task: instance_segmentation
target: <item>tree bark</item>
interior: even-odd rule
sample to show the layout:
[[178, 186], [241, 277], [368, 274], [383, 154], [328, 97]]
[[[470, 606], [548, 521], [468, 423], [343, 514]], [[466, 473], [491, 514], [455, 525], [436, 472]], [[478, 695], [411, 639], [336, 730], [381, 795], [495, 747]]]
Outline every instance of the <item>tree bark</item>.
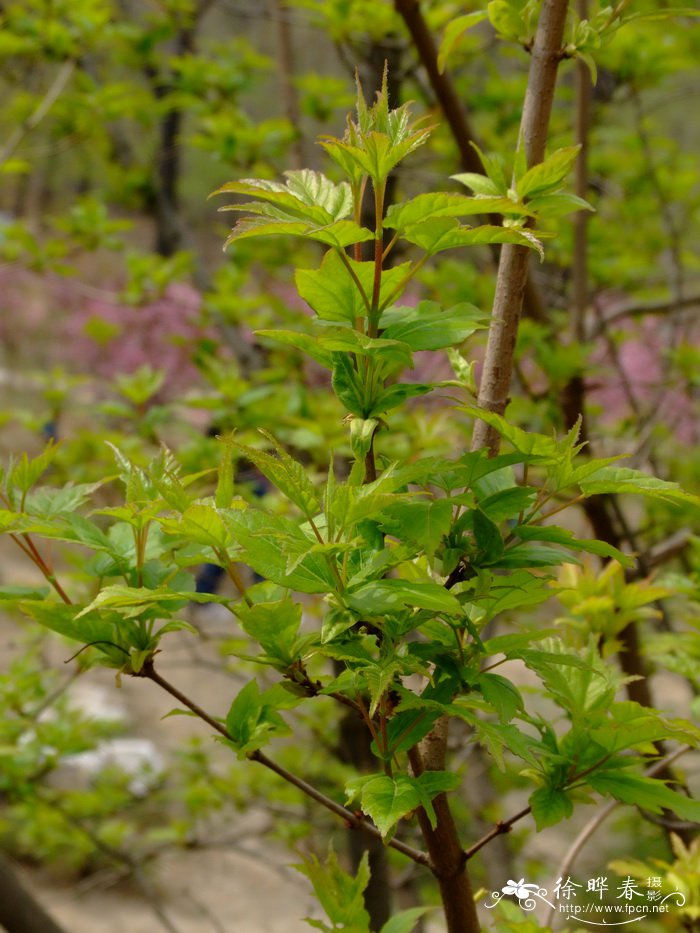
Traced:
[[[507, 405], [510, 388], [515, 344], [528, 271], [529, 249], [513, 244], [504, 244], [500, 258], [492, 317], [478, 399], [479, 407], [502, 415]], [[521, 143], [524, 147], [527, 165], [531, 166], [543, 161], [559, 63], [562, 57], [562, 43], [569, 0], [544, 0], [531, 53], [531, 62], [521, 124]], [[473, 450], [487, 448], [493, 456], [499, 450], [499, 434], [485, 422], [477, 421], [471, 446]]]
[[[391, 882], [386, 849], [381, 839], [369, 836], [350, 828], [347, 832], [347, 847], [353, 871], [357, 872], [365, 851], [369, 857], [370, 879], [364, 893], [365, 906], [370, 917], [370, 929], [377, 932], [390, 918], [392, 911]], [[340, 723], [340, 757], [362, 773], [370, 773], [376, 769], [376, 761], [371, 751], [371, 738], [364, 722], [352, 711], [348, 711], [343, 717]]]
[[[159, 124], [159, 140], [154, 167], [155, 195], [154, 214], [156, 227], [155, 250], [162, 257], [170, 257], [181, 248], [185, 236], [179, 211], [179, 184], [181, 169], [180, 137], [183, 115], [180, 107], [173, 107], [166, 110]], [[180, 56], [194, 50], [195, 26], [181, 28], [177, 36], [175, 55]], [[154, 95], [158, 101], [164, 100], [170, 91], [170, 79], [150, 73], [149, 77], [154, 81]]]
[[0, 854], [0, 926], [9, 933], [67, 933], [44, 909], [22, 882], [9, 860]]
[[[435, 816], [435, 828], [422, 808], [417, 811], [418, 821], [431, 859], [433, 872], [439, 885], [448, 933], [478, 933], [481, 929], [464, 852], [447, 796], [441, 793], [433, 801]], [[409, 758], [414, 775], [418, 776], [425, 770], [431, 770], [417, 746], [409, 752]], [[429, 764], [439, 763], [444, 754], [435, 747], [432, 751], [437, 752], [437, 761]]]
[[[395, 0], [395, 8], [406, 24], [436, 99], [440, 106], [458, 149], [460, 165], [464, 171], [482, 174], [483, 168], [472, 143], [480, 144], [471, 125], [467, 111], [447, 71], [440, 72], [438, 68], [438, 55], [434, 40], [421, 11], [419, 0]], [[534, 320], [546, 321], [546, 310], [539, 290], [528, 274], [523, 299], [524, 313]], [[493, 243], [491, 250], [494, 261], [498, 262], [500, 247]], [[501, 223], [500, 215], [489, 215], [489, 222], [497, 225]]]
[[304, 136], [301, 131], [301, 114], [297, 90], [294, 83], [295, 71], [295, 53], [293, 37], [286, 0], [275, 0], [275, 14], [277, 33], [277, 59], [281, 93], [284, 104], [285, 115], [295, 129], [295, 137], [290, 147], [291, 167], [296, 170], [303, 169], [307, 164]]

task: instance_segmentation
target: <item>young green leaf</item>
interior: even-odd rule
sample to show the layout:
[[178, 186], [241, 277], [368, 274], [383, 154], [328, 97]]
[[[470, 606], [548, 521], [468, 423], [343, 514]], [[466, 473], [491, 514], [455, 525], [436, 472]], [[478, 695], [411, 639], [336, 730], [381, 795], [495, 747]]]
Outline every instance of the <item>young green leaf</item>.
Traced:
[[449, 708], [450, 713], [468, 722], [473, 727], [475, 740], [486, 749], [493, 758], [499, 770], [505, 771], [504, 752], [508, 752], [535, 766], [540, 763], [542, 754], [541, 743], [522, 732], [511, 723], [495, 723], [484, 720], [469, 705], [469, 698], [459, 697]]
[[453, 615], [462, 615], [461, 605], [456, 597], [443, 587], [434, 583], [415, 582], [398, 579], [385, 579], [370, 582], [346, 594], [348, 605], [360, 614], [375, 617], [382, 614], [400, 612], [409, 607], [413, 607], [447, 613]]
[[[506, 197], [491, 197], [485, 196], [469, 197], [458, 193], [440, 192], [430, 192], [420, 194], [408, 201], [391, 205], [388, 210], [384, 222], [384, 227], [394, 230], [400, 235], [413, 226], [432, 218], [457, 217], [495, 213], [523, 217], [531, 216], [532, 211], [518, 202]], [[459, 180], [460, 176], [453, 176]]]
[[579, 539], [569, 530], [555, 526], [519, 525], [513, 529], [512, 533], [523, 541], [539, 541], [550, 542], [563, 545], [574, 550], [578, 550], [617, 560], [623, 566], [628, 567], [634, 564], [633, 559], [618, 549], [602, 541], [585, 539]]
[[[243, 511], [227, 510], [224, 517], [229, 530], [240, 549], [240, 559], [266, 579], [283, 586], [307, 593], [326, 593], [334, 590], [337, 584], [324, 555], [310, 551], [316, 539], [302, 529], [293, 521], [282, 516], [270, 514], [254, 509]], [[289, 561], [293, 562], [300, 558], [292, 570], [288, 569]]]
[[500, 243], [513, 243], [534, 249], [543, 257], [544, 253], [540, 242], [534, 234], [526, 229], [485, 225], [477, 227], [462, 226], [456, 219], [448, 217], [428, 218], [411, 226], [403, 234], [404, 239], [418, 246], [431, 256], [448, 249], [467, 246], [486, 245]]
[[[239, 757], [243, 757], [267, 744], [273, 736], [287, 734], [290, 730], [287, 724], [277, 711], [280, 706], [278, 693], [271, 690], [261, 694], [257, 682], [251, 681], [238, 694], [231, 705], [225, 721], [227, 731], [231, 740], [238, 748]], [[283, 700], [282, 709], [290, 704]]]
[[593, 211], [594, 209], [590, 203], [576, 195], [564, 192], [556, 192], [549, 194], [536, 196], [528, 199], [527, 206], [539, 219], [554, 220], [573, 212], [582, 210]]
[[291, 221], [265, 219], [257, 217], [245, 217], [239, 219], [224, 243], [224, 249], [234, 241], [253, 238], [272, 236], [295, 236], [322, 243], [335, 249], [343, 249], [351, 245], [374, 239], [374, 233], [351, 220], [341, 220], [321, 226], [312, 225], [302, 221]]
[[[363, 462], [367, 454], [371, 447], [375, 433], [380, 423], [378, 419], [371, 419], [351, 418], [350, 424], [351, 448], [356, 461]], [[327, 497], [327, 505], [332, 502], [334, 497]]]
[[488, 12], [480, 10], [460, 16], [448, 23], [439, 49], [438, 58], [438, 69], [440, 73], [444, 72], [449, 55], [459, 43], [465, 32], [488, 17]]
[[481, 691], [484, 698], [496, 711], [501, 722], [505, 723], [513, 719], [517, 712], [524, 709], [523, 699], [516, 686], [504, 677], [491, 673], [483, 673], [478, 675], [475, 683]]
[[512, 486], [489, 494], [483, 498], [479, 496], [479, 509], [495, 523], [515, 517], [531, 506], [537, 492], [533, 487]]
[[572, 563], [577, 564], [581, 562], [569, 552], [559, 547], [541, 546], [534, 543], [523, 543], [508, 547], [498, 559], [492, 562], [493, 567], [504, 568], [518, 568], [559, 566], [564, 563]]
[[552, 787], [541, 787], [530, 795], [529, 802], [538, 832], [549, 826], [552, 826], [571, 816], [573, 812], [573, 802], [565, 791]]
[[280, 330], [257, 330], [255, 335], [273, 340], [279, 343], [298, 349], [327, 369], [333, 369], [333, 353], [325, 347], [321, 346], [316, 336], [303, 332]]
[[688, 504], [700, 507], [700, 497], [687, 493], [676, 483], [659, 479], [643, 472], [627, 468], [605, 466], [578, 483], [585, 497], [605, 493], [631, 493], [667, 501], [676, 504]]
[[659, 814], [668, 809], [682, 819], [700, 822], [700, 801], [694, 800], [677, 791], [673, 790], [660, 780], [630, 773], [626, 771], [601, 768], [586, 776], [586, 782], [599, 793], [611, 796], [620, 801]]
[[13, 464], [8, 472], [7, 485], [9, 490], [17, 489], [24, 497], [49, 467], [57, 453], [58, 447], [51, 441], [40, 455], [34, 458], [29, 458], [27, 454], [23, 453], [19, 461]]
[[268, 432], [260, 431], [273, 448], [274, 454], [269, 453], [234, 441], [235, 447], [269, 479], [271, 483], [302, 511], [307, 518], [315, 516], [320, 510], [320, 497], [309, 477], [306, 469], [283, 449]]
[[520, 198], [528, 198], [552, 193], [560, 187], [573, 167], [580, 152], [580, 146], [572, 146], [557, 150], [542, 162], [535, 165], [526, 172], [517, 182], [517, 190]]
[[186, 509], [184, 513], [176, 518], [162, 518], [158, 520], [162, 529], [169, 534], [177, 535], [188, 540], [215, 549], [226, 549], [231, 542], [231, 537], [220, 512], [215, 506], [199, 503], [194, 503]]
[[523, 42], [529, 38], [526, 21], [513, 5], [505, 0], [490, 0], [487, 7], [488, 17], [494, 29], [505, 39]]
[[301, 620], [302, 606], [288, 598], [272, 602], [261, 602], [249, 607], [241, 605], [235, 610], [244, 630], [259, 643], [268, 656], [279, 661], [286, 666], [290, 666], [296, 659], [295, 647]]
[[[163, 586], [153, 589], [120, 585], [111, 585], [101, 589], [92, 602], [78, 613], [75, 618], [80, 619], [98, 609], [109, 608], [117, 610], [125, 618], [135, 617], [147, 611], [157, 610], [158, 613], [168, 614], [181, 608], [191, 601], [203, 603], [215, 602], [228, 603], [227, 598], [208, 593], [199, 593], [193, 590], [177, 590]], [[189, 583], [193, 582], [189, 575], [183, 575]]]
[[500, 435], [511, 443], [515, 450], [524, 455], [541, 457], [543, 462], [557, 463], [565, 459], [566, 452], [555, 438], [533, 432], [527, 432], [510, 424], [500, 415], [477, 407], [473, 405], [461, 406], [463, 410], [474, 417], [482, 420], [496, 429]]
[[459, 783], [459, 777], [453, 773], [437, 771], [428, 771], [417, 777], [402, 773], [392, 777], [383, 774], [366, 776], [352, 780], [345, 786], [348, 802], [359, 796], [362, 809], [372, 818], [385, 839], [400, 820], [410, 814], [419, 807], [423, 807], [434, 828], [436, 819], [431, 800], [439, 794], [452, 789]]
[[436, 350], [460, 344], [478, 330], [487, 326], [487, 319], [479, 309], [467, 303], [461, 303], [443, 311], [437, 303], [429, 301], [421, 301], [415, 308], [393, 307], [383, 312], [380, 321], [383, 338], [400, 341], [408, 345], [413, 351]]
[[391, 917], [382, 927], [380, 933], [411, 933], [414, 929], [417, 922], [428, 912], [434, 908], [428, 907], [415, 907], [400, 912]]
[[388, 387], [384, 390], [368, 404], [367, 417], [374, 417], [400, 405], [408, 399], [426, 394], [434, 388], [433, 384], [413, 383], [398, 383]]
[[[227, 193], [250, 196], [274, 208], [274, 216], [282, 220], [300, 220], [316, 226], [323, 226], [350, 216], [352, 212], [353, 204], [350, 186], [346, 182], [336, 185], [320, 172], [304, 169], [285, 172], [286, 184], [265, 179], [245, 179], [228, 183], [216, 190], [213, 195]], [[259, 203], [244, 203], [223, 208], [229, 210], [266, 212], [265, 207]]]
[[420, 545], [425, 551], [426, 555], [430, 558], [434, 555], [443, 537], [449, 530], [452, 519], [453, 504], [447, 499], [436, 499], [428, 500], [415, 498], [407, 501], [399, 501], [383, 509], [380, 521], [383, 530], [402, 540], [408, 540]]
[[351, 876], [340, 867], [336, 856], [332, 848], [325, 863], [321, 864], [314, 854], [303, 857], [303, 863], [293, 866], [301, 873], [309, 879], [320, 904], [333, 925], [331, 929], [324, 924], [320, 929], [327, 931], [346, 930], [350, 933], [368, 933], [370, 921], [364, 902], [364, 893], [370, 878], [367, 851], [363, 855], [355, 877]]
[[477, 194], [487, 198], [505, 198], [507, 190], [507, 185], [500, 186], [496, 181], [485, 175], [467, 172], [449, 176], [454, 180], [459, 182], [469, 188]]
[[372, 411], [372, 403], [366, 399], [364, 390], [350, 357], [346, 354], [340, 353], [333, 353], [332, 387], [338, 398], [350, 413], [361, 419], [368, 419]]
[[[373, 262], [358, 262], [331, 249], [326, 255], [319, 270], [297, 270], [295, 276], [296, 286], [300, 295], [323, 320], [344, 322], [354, 325], [357, 318], [367, 313], [374, 280], [375, 266]], [[380, 295], [380, 304], [384, 303], [389, 296], [394, 293], [406, 276], [411, 267], [411, 263], [403, 263], [383, 271]]]
[[476, 509], [472, 514], [474, 536], [478, 550], [475, 560], [479, 565], [497, 562], [503, 553], [504, 543], [497, 525], [480, 510]]
[[412, 349], [408, 343], [396, 338], [387, 338], [386, 333], [380, 338], [371, 338], [356, 330], [345, 327], [325, 327], [317, 331], [316, 343], [323, 349], [327, 349], [330, 353], [337, 352], [350, 353], [371, 358], [376, 361], [384, 362], [390, 366], [398, 364], [402, 368], [412, 365]]

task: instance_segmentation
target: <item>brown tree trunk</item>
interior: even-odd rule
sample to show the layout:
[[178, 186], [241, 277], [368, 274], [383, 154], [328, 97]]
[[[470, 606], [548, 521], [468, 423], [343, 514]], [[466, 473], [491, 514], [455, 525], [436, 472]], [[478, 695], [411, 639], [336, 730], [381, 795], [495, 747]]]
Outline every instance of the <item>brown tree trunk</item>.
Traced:
[[[479, 407], [502, 415], [508, 403], [516, 338], [528, 271], [529, 249], [513, 244], [504, 244], [500, 257], [492, 317], [478, 399]], [[540, 162], [544, 157], [558, 69], [562, 56], [562, 43], [569, 0], [544, 0], [531, 53], [531, 62], [520, 130], [528, 168]], [[478, 421], [475, 427], [472, 443], [472, 450], [486, 448], [494, 455], [499, 448], [499, 437], [496, 431], [484, 422]]]
[[[433, 801], [435, 816], [435, 828], [422, 808], [417, 811], [418, 821], [431, 859], [433, 872], [439, 885], [448, 933], [478, 933], [481, 929], [464, 852], [447, 796], [441, 793]], [[425, 770], [432, 770], [432, 764], [439, 764], [442, 756], [438, 750], [438, 761], [430, 762], [430, 749], [425, 755], [416, 747], [408, 753], [413, 773], [418, 776]]]
[[[426, 73], [434, 95], [442, 110], [458, 150], [461, 168], [466, 172], [482, 174], [483, 168], [473, 144], [479, 142], [472, 128], [465, 105], [461, 100], [447, 71], [440, 72], [438, 65], [438, 54], [432, 34], [422, 14], [419, 0], [394, 0], [395, 8], [405, 23]], [[524, 313], [536, 320], [545, 321], [546, 313], [542, 295], [528, 274], [523, 299]], [[498, 262], [500, 247], [494, 243], [491, 248], [494, 261]], [[501, 224], [500, 216], [492, 215], [488, 218], [490, 223]]]
[[0, 927], [10, 933], [69, 933], [65, 929], [58, 925], [24, 885], [9, 860], [0, 854]]
[[[365, 906], [370, 916], [370, 930], [379, 931], [390, 917], [392, 912], [391, 882], [386, 849], [381, 839], [369, 836], [350, 828], [347, 832], [347, 847], [353, 870], [356, 873], [364, 854], [368, 855], [370, 878], [364, 893]], [[376, 761], [370, 749], [371, 738], [364, 722], [352, 711], [348, 711], [340, 722], [340, 757], [349, 763], [361, 773], [369, 773], [376, 769]]]

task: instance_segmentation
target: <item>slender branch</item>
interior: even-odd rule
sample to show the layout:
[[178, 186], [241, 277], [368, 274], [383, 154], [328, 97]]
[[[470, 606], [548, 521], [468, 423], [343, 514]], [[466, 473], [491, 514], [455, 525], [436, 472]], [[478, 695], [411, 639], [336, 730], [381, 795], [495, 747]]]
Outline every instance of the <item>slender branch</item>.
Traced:
[[[438, 67], [438, 52], [431, 32], [421, 11], [419, 0], [394, 0], [395, 9], [404, 21], [426, 73], [433, 93], [441, 108], [459, 153], [460, 165], [464, 171], [482, 174], [483, 168], [474, 146], [480, 143], [472, 128], [467, 111], [446, 69], [441, 72]], [[546, 316], [543, 298], [529, 275], [526, 284], [523, 304], [528, 317], [544, 322]], [[502, 221], [500, 215], [488, 215], [488, 222], [499, 226]], [[492, 244], [491, 251], [494, 261], [498, 260], [500, 249], [497, 244]]]
[[[71, 605], [72, 601], [56, 578], [51, 567], [39, 551], [28, 532], [22, 532], [18, 534], [9, 532], [9, 536], [13, 541], [37, 567], [45, 578], [58, 594], [66, 605]], [[8, 510], [13, 510], [13, 504], [8, 496], [0, 490], [0, 501], [4, 502]], [[22, 502], [24, 506], [24, 496]]]
[[321, 693], [323, 688], [320, 681], [312, 681], [305, 668], [302, 667], [300, 678], [289, 676], [291, 681], [303, 687], [308, 697], [315, 697], [320, 695], [330, 697], [351, 710], [361, 716], [361, 711], [359, 705], [349, 697], [339, 692]]
[[382, 744], [373, 722], [362, 700], [361, 696], [357, 694], [356, 700], [358, 712], [362, 718], [373, 740], [376, 744], [378, 749], [385, 755], [387, 751], [387, 746]]
[[[366, 820], [363, 815], [353, 812], [324, 794], [312, 785], [292, 773], [269, 758], [257, 749], [248, 755], [249, 760], [257, 762], [275, 773], [284, 780], [294, 786], [307, 796], [338, 816], [351, 828], [359, 829], [376, 838], [381, 838], [381, 834], [377, 828]], [[205, 710], [156, 671], [152, 661], [148, 661], [137, 675], [151, 680], [189, 709], [218, 733], [230, 741], [231, 737], [223, 723], [213, 718]], [[400, 852], [415, 862], [432, 869], [432, 862], [427, 854], [396, 839], [392, 839], [386, 844]]]
[[506, 820], [497, 822], [494, 827], [469, 848], [465, 850], [464, 855], [465, 860], [470, 860], [476, 853], [493, 839], [500, 835], [510, 832], [513, 825], [532, 811], [529, 805]]
[[11, 133], [0, 153], [0, 165], [6, 162], [12, 155], [26, 134], [36, 128], [47, 114], [65, 88], [76, 66], [75, 60], [67, 60], [60, 68], [44, 96], [30, 116]]
[[28, 718], [35, 721], [63, 695], [83, 672], [83, 668], [77, 666], [64, 681], [51, 692], [47, 694], [35, 708], [25, 714]]
[[[478, 405], [485, 410], [503, 414], [507, 404], [510, 387], [516, 338], [528, 271], [529, 252], [527, 248], [514, 244], [504, 244], [500, 257], [492, 317], [478, 399]], [[541, 162], [544, 156], [558, 69], [562, 54], [562, 43], [568, 6], [567, 0], [544, 0], [532, 49], [532, 56], [521, 124], [521, 135], [528, 167]], [[498, 452], [501, 438], [494, 428], [482, 421], [476, 421], [472, 443], [472, 450], [487, 448], [492, 456]]]
[[[514, 824], [531, 813], [531, 806], [527, 806], [506, 820], [500, 821], [464, 853], [465, 860], [469, 860], [482, 848], [494, 838], [502, 834], [510, 832]], [[603, 765], [611, 756], [611, 752], [584, 770], [570, 777], [562, 789], [573, 789], [579, 781]]]
[[[531, 807], [527, 806], [509, 818], [499, 822], [464, 853], [465, 860], [469, 860], [482, 848], [495, 837], [509, 832], [514, 824], [531, 813]], [[683, 745], [667, 756], [654, 764], [644, 772], [644, 776], [652, 777], [664, 772], [677, 758], [691, 750], [691, 746]], [[574, 857], [587, 839], [611, 812], [620, 805], [620, 801], [614, 801], [602, 811], [605, 815], [601, 818], [601, 813], [588, 825], [593, 827], [581, 842], [574, 853]], [[611, 756], [607, 755], [600, 760], [580, 773], [574, 775], [567, 782], [564, 789], [571, 789], [586, 776], [594, 771], [607, 761]], [[563, 876], [570, 866], [565, 862], [558, 871], [558, 875]], [[578, 838], [569, 852], [571, 852], [579, 841]], [[587, 831], [587, 826], [581, 836]]]
[[307, 163], [304, 141], [306, 136], [300, 131], [301, 121], [301, 113], [297, 89], [294, 82], [295, 68], [295, 52], [290, 20], [283, 15], [286, 7], [286, 0], [275, 0], [277, 43], [277, 56], [282, 97], [284, 105], [285, 114], [295, 133], [290, 149], [294, 169], [302, 169]]
[[9, 536], [14, 543], [18, 546], [20, 550], [34, 562], [34, 558], [30, 549], [26, 546], [21, 537], [13, 533], [10, 533]]
[[683, 553], [691, 542], [692, 534], [689, 529], [681, 529], [668, 538], [653, 546], [637, 558], [639, 564], [645, 566], [645, 576], [652, 570]]
[[[619, 801], [613, 800], [602, 810], [583, 828], [566, 853], [556, 872], [556, 877], [564, 877], [570, 875], [571, 868], [583, 848], [588, 841], [613, 812], [621, 805]], [[646, 777], [653, 777], [665, 771], [679, 758], [691, 750], [691, 745], [681, 745], [672, 753], [657, 762], [644, 772]], [[551, 925], [554, 918], [551, 908], [545, 920], [545, 925]]]
[[343, 249], [337, 249], [336, 252], [348, 271], [361, 297], [367, 311], [369, 314], [371, 306], [370, 301], [356, 273], [353, 268], [347, 255]]
[[152, 661], [146, 661], [139, 673], [132, 675], [151, 680], [193, 712], [199, 718], [228, 740], [231, 738], [224, 724], [211, 716], [193, 700], [164, 678], [157, 672]]
[[180, 933], [179, 929], [168, 917], [151, 885], [144, 875], [141, 864], [130, 852], [124, 851], [105, 842], [82, 820], [76, 817], [61, 806], [57, 800], [49, 800], [43, 799], [44, 804], [59, 814], [66, 823], [83, 834], [97, 850], [110, 859], [124, 865], [163, 927], [169, 933]]
[[54, 589], [66, 605], [72, 605], [72, 601], [56, 578], [53, 572], [41, 554], [28, 533], [23, 533], [21, 537], [25, 546], [23, 546], [15, 535], [11, 535], [12, 538], [35, 564], [41, 572], [47, 581]]
[[538, 517], [537, 522], [541, 522], [563, 511], [581, 501], [585, 498], [583, 493], [562, 503], [556, 507]]
[[603, 334], [605, 327], [622, 319], [653, 315], [661, 316], [674, 313], [680, 309], [696, 309], [700, 304], [700, 293], [696, 292], [684, 296], [679, 299], [668, 297], [654, 301], [630, 300], [615, 305], [590, 328], [586, 336], [587, 340], [594, 340]]
[[216, 555], [223, 563], [225, 572], [230, 578], [239, 594], [248, 607], [252, 607], [252, 602], [250, 598], [247, 594], [245, 585], [234, 563], [224, 549], [216, 550]]

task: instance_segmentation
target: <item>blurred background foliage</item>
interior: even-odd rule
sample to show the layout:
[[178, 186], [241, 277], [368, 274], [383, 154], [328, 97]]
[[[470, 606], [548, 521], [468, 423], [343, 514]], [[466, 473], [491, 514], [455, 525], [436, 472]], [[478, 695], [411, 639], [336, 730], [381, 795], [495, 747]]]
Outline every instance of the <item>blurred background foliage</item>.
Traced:
[[[114, 471], [106, 439], [144, 463], [162, 441], [176, 450], [187, 471], [211, 469], [217, 459], [215, 435], [235, 426], [243, 443], [256, 443], [257, 428], [269, 428], [315, 472], [325, 472], [329, 448], [341, 459], [349, 453], [346, 428], [325, 376], [294, 351], [254, 336], [267, 327], [303, 328], [308, 310], [293, 289], [293, 268], [317, 263], [321, 254], [293, 240], [242, 242], [231, 256], [220, 252], [226, 226], [207, 195], [228, 180], [250, 176], [276, 178], [285, 168], [325, 167], [316, 136], [341, 133], [357, 72], [370, 97], [388, 60], [394, 105], [409, 99], [438, 126], [429, 145], [394, 178], [395, 199], [430, 189], [458, 190], [448, 177], [463, 169], [463, 156], [439, 105], [435, 82], [406, 25], [405, 3], [374, 0], [10, 0], [0, 3], [0, 442], [5, 452], [40, 449], [48, 435], [63, 442], [52, 466], [58, 481], [91, 482]], [[631, 23], [593, 53], [598, 70], [590, 97], [586, 197], [597, 209], [586, 224], [587, 294], [583, 313], [576, 316], [574, 226], [562, 220], [531, 276], [539, 298], [522, 322], [509, 418], [543, 434], [568, 427], [566, 396], [577, 383], [591, 446], [599, 457], [624, 451], [633, 465], [697, 490], [700, 269], [700, 126], [692, 108], [700, 87], [700, 32], [685, 17]], [[86, 719], [48, 665], [47, 639], [23, 623], [0, 683], [0, 717], [5, 725], [0, 790], [0, 844], [13, 854], [84, 873], [108, 862], [138, 876], [165, 845], [204, 846], [215, 815], [273, 796], [271, 811], [296, 815], [270, 824], [289, 841], [325, 839], [325, 818], [302, 807], [294, 790], [210, 756], [209, 745], [192, 740], [134, 794], [133, 777], [109, 766], [77, 791], [49, 780], [64, 758], [95, 748], [128, 728], [109, 718]], [[614, 531], [645, 559], [658, 588], [590, 568], [578, 572], [561, 600], [562, 628], [581, 643], [592, 633], [611, 645], [629, 621], [642, 625], [642, 662], [667, 666], [688, 703], [698, 694], [700, 549], [683, 510], [657, 502], [645, 509], [624, 501], [614, 504]], [[446, 74], [481, 149], [505, 157], [515, 149], [528, 62], [517, 41], [499, 41], [488, 22], [467, 31], [451, 52]], [[494, 286], [494, 257], [485, 250], [442, 257], [421, 274], [414, 297], [489, 308]], [[386, 455], [450, 453], [467, 447], [470, 427], [432, 400], [393, 413]], [[307, 721], [309, 746], [287, 745], [283, 758], [331, 789], [346, 764], [325, 754], [337, 723]], [[552, 149], [573, 143], [577, 120], [576, 63], [562, 68], [550, 139]], [[456, 16], [480, 9], [479, 3], [425, 0], [418, 9], [436, 45]], [[491, 773], [488, 800], [476, 789], [460, 815], [465, 824], [499, 818], [502, 776]], [[245, 669], [228, 634], [212, 653], [234, 680]], [[416, 382], [451, 377], [450, 361], [432, 356], [415, 369]], [[658, 835], [646, 825], [636, 851], [645, 872]], [[698, 856], [680, 844], [653, 871], [659, 873]], [[519, 828], [504, 851], [512, 865], [528, 831]], [[485, 337], [477, 333], [461, 352], [478, 361]], [[634, 9], [643, 13], [666, 5], [642, 0]], [[410, 889], [410, 871], [396, 882]], [[10, 568], [2, 583], [19, 582]]]

